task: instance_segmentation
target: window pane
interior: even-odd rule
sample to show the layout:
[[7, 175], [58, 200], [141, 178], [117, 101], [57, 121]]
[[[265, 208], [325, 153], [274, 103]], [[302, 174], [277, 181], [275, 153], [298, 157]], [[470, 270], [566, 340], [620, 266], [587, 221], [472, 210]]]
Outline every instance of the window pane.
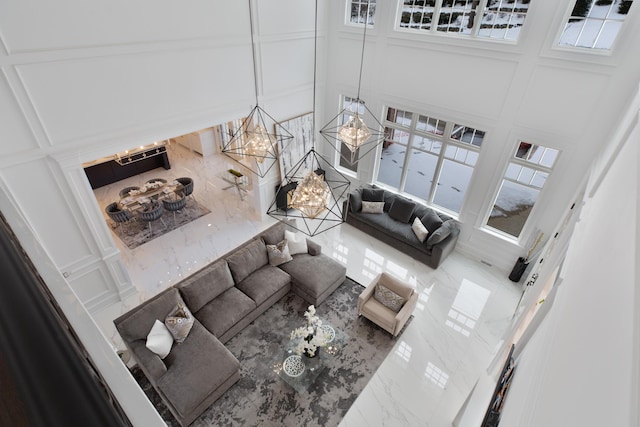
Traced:
[[544, 153], [540, 162], [541, 165], [550, 168], [553, 166], [558, 155], [558, 150], [547, 148]]
[[522, 168], [521, 166], [511, 163], [510, 163], [505, 174], [505, 177], [514, 180], [516, 180]]
[[368, 18], [368, 24], [373, 26], [374, 22], [376, 4], [376, 0], [352, 0], [351, 5], [350, 23], [364, 24], [366, 18]]
[[435, 0], [404, 0], [400, 21], [400, 28], [408, 28], [424, 30], [430, 30], [432, 21], [435, 3]]
[[473, 171], [472, 167], [448, 160], [444, 160], [436, 189], [434, 199], [434, 203], [452, 211], [459, 213], [462, 206], [463, 199], [469, 184]]
[[529, 168], [523, 167], [517, 179], [517, 181], [518, 181], [524, 184], [529, 184], [533, 176], [535, 171], [534, 170]]
[[469, 18], [469, 13], [476, 8], [472, 7], [474, 0], [443, 0], [438, 22], [437, 31], [470, 34], [472, 23]]
[[537, 171], [534, 175], [531, 181], [531, 185], [541, 189], [544, 185], [548, 176], [548, 174], [543, 172]]
[[386, 142], [383, 145], [378, 176], [378, 181], [395, 188], [399, 188], [406, 150], [406, 146], [398, 143]]
[[413, 147], [417, 148], [424, 151], [428, 151], [435, 154], [439, 154], [442, 146], [442, 142], [419, 136], [414, 137]]
[[441, 120], [421, 115], [420, 115], [415, 129], [425, 132], [432, 133], [438, 135], [443, 135], [446, 124], [446, 122]]
[[599, 0], [577, 0], [559, 41], [560, 45], [588, 48], [607, 49], [611, 48], [633, 1], [617, 0], [613, 1]]
[[455, 123], [451, 134], [451, 138], [457, 140], [471, 144], [479, 147], [482, 144], [485, 132], [461, 125]]
[[529, 1], [499, 0], [489, 0], [486, 8], [483, 14], [479, 35], [486, 37], [511, 40], [517, 40], [528, 10]]
[[406, 180], [405, 182], [404, 191], [410, 194], [428, 201], [437, 163], [437, 156], [417, 150], [413, 150], [409, 162]]
[[388, 135], [387, 140], [390, 141], [399, 142], [404, 144], [408, 144], [409, 138], [409, 132], [402, 130], [390, 128], [385, 128], [385, 135]]
[[387, 114], [387, 121], [398, 124], [406, 127], [410, 126], [412, 118], [412, 113], [400, 110], [389, 108]]
[[539, 191], [510, 181], [504, 180], [487, 224], [489, 226], [502, 231], [515, 237], [518, 237], [523, 227], [539, 194]]

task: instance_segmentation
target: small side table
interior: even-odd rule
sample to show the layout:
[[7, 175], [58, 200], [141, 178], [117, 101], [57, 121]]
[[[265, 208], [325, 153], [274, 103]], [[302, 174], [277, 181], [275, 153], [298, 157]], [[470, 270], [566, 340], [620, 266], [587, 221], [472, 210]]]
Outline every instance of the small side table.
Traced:
[[244, 175], [240, 172], [236, 170], [229, 168], [227, 172], [233, 176], [233, 181], [223, 176], [223, 180], [231, 184], [231, 185], [223, 188], [224, 191], [229, 189], [236, 188], [240, 196], [241, 200], [245, 201], [244, 200], [244, 195], [248, 191], [243, 187], [247, 184], [244, 181]]

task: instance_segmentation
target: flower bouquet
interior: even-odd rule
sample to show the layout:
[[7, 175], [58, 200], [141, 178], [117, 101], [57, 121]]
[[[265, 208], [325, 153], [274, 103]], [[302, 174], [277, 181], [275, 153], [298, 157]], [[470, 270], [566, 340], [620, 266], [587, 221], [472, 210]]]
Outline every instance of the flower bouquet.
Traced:
[[303, 354], [308, 357], [315, 357], [318, 353], [320, 347], [325, 347], [331, 340], [330, 334], [322, 326], [322, 322], [316, 314], [315, 305], [310, 305], [304, 315], [307, 321], [307, 325], [294, 329], [291, 333], [290, 340], [295, 343], [294, 352], [298, 355]]

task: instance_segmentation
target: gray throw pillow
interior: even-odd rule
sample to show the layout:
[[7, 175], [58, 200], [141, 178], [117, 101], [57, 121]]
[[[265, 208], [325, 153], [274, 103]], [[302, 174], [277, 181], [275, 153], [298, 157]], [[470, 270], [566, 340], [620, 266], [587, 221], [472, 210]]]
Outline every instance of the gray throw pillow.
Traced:
[[287, 244], [287, 240], [285, 239], [275, 245], [266, 245], [269, 260], [269, 264], [274, 267], [283, 264], [292, 260], [293, 259], [290, 253], [289, 248]]
[[426, 243], [428, 249], [429, 248], [434, 247], [432, 246], [441, 242], [449, 236], [456, 227], [455, 220], [447, 220], [436, 230], [432, 233], [430, 233]]
[[385, 190], [383, 189], [364, 188], [363, 190], [362, 188], [362, 200], [367, 201], [383, 202], [384, 200]]
[[403, 223], [409, 223], [412, 214], [415, 208], [415, 203], [407, 199], [401, 197], [397, 197], [393, 202], [388, 212], [389, 216], [394, 219]]
[[443, 222], [436, 212], [431, 209], [429, 209], [427, 213], [420, 218], [420, 219], [423, 224], [431, 234], [437, 230], [441, 226]]

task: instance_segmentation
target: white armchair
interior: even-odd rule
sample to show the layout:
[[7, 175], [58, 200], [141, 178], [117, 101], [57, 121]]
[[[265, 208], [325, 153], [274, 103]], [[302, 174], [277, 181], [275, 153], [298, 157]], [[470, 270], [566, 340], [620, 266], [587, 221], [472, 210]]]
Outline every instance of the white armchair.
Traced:
[[[365, 289], [358, 298], [358, 315], [362, 315], [395, 336], [400, 332], [410, 317], [417, 303], [418, 297], [418, 293], [411, 285], [383, 272], [378, 275]], [[407, 300], [397, 313], [374, 298], [375, 290], [378, 283]]]

